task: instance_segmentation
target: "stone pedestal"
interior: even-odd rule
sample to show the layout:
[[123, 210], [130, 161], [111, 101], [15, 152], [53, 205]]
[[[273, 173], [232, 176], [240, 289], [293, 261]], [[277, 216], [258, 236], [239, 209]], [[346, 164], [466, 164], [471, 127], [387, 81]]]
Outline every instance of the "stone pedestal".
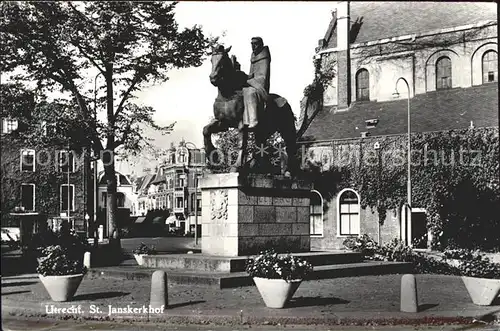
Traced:
[[202, 254], [206, 255], [234, 257], [256, 254], [265, 249], [272, 248], [279, 252], [290, 252], [294, 253], [310, 251], [310, 225], [309, 216], [311, 184], [305, 181], [299, 180], [294, 181], [280, 176], [262, 175], [255, 174], [244, 176], [237, 173], [210, 174], [201, 179], [202, 201]]

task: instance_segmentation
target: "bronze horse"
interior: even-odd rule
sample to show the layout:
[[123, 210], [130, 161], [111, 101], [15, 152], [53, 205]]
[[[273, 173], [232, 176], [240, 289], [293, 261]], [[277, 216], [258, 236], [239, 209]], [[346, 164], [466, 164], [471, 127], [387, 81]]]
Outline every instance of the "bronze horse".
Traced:
[[[262, 151], [254, 154], [251, 163], [247, 161], [246, 151], [249, 129], [243, 125], [243, 115], [244, 107], [242, 89], [246, 84], [247, 76], [244, 72], [239, 70], [239, 64], [234, 56], [230, 58], [228, 54], [231, 48], [224, 49], [224, 47], [220, 46], [213, 50], [211, 61], [212, 67], [210, 78], [211, 83], [218, 88], [218, 94], [214, 103], [214, 119], [203, 128], [205, 151], [208, 161], [216, 163], [217, 155], [211, 139], [212, 134], [226, 131], [230, 128], [238, 128], [238, 157], [231, 171], [249, 170], [253, 172], [269, 173], [271, 169], [269, 160]], [[257, 147], [265, 146], [267, 140], [274, 132], [279, 132], [285, 143], [286, 149], [286, 168], [283, 172], [287, 175], [295, 175], [298, 169], [298, 163], [296, 159], [297, 146], [296, 141], [295, 117], [291, 108], [286, 99], [276, 94], [269, 94], [264, 111], [258, 115], [258, 124], [253, 130]], [[267, 150], [271, 154], [283, 151], [277, 151]]]

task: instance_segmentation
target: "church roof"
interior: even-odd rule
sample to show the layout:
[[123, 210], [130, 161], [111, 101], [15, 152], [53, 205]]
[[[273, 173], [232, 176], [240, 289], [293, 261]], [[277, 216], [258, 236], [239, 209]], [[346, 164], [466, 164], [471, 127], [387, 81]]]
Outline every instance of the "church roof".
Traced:
[[[411, 132], [423, 132], [467, 128], [472, 120], [475, 127], [490, 127], [499, 125], [498, 104], [498, 83], [491, 83], [484, 85], [466, 88], [458, 88], [429, 92], [417, 95], [410, 99], [410, 108]], [[407, 133], [407, 98], [397, 100], [382, 102], [354, 102], [348, 110], [340, 112], [334, 112], [332, 107], [325, 107], [316, 114], [302, 136], [303, 140], [327, 140], [360, 137], [362, 132], [368, 132], [372, 136]], [[375, 128], [367, 129], [365, 121], [370, 119], [379, 119], [378, 123]]]
[[[497, 21], [497, 4], [493, 2], [447, 2], [443, 1], [437, 2], [362, 2], [350, 1], [351, 43], [360, 43], [398, 36], [418, 34], [435, 30], [450, 28], [487, 21]], [[336, 47], [335, 15], [325, 34], [326, 48]]]

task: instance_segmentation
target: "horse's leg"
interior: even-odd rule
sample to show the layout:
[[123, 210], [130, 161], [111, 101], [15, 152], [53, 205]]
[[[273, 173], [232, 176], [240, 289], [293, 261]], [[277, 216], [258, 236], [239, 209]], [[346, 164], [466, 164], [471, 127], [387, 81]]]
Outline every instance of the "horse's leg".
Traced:
[[248, 130], [244, 127], [239, 130], [238, 135], [238, 143], [237, 147], [238, 151], [238, 156], [236, 161], [234, 165], [231, 169], [231, 173], [232, 172], [240, 171], [246, 164], [247, 162], [247, 154], [248, 134]]
[[204, 126], [203, 130], [204, 144], [206, 154], [210, 154], [214, 149], [215, 151], [215, 147], [212, 142], [211, 137], [212, 134], [215, 133], [215, 130], [218, 125], [218, 120], [214, 119], [210, 121], [210, 123], [205, 126]]
[[208, 163], [218, 163], [219, 161], [218, 153], [212, 153], [216, 150], [211, 139], [211, 135], [215, 133], [221, 132], [229, 128], [219, 120], [213, 119], [210, 123], [206, 125], [203, 129], [205, 152], [207, 158], [210, 162]]
[[292, 110], [289, 104], [287, 102], [284, 106], [278, 109], [277, 113], [281, 119], [281, 121], [277, 121], [278, 125], [278, 129], [284, 141], [285, 141], [287, 158], [287, 167], [285, 175], [287, 171], [291, 175], [296, 175], [299, 169], [299, 164], [297, 158], [297, 135], [295, 127], [295, 118]]

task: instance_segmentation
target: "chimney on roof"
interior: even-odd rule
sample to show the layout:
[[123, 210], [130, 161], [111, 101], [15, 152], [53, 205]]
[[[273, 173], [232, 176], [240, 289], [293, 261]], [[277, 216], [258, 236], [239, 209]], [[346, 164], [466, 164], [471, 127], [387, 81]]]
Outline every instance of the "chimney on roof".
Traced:
[[337, 52], [338, 96], [338, 103], [339, 109], [348, 108], [351, 103], [351, 72], [350, 49], [349, 41], [350, 27], [350, 6], [349, 1], [342, 1], [337, 4], [336, 11], [336, 17], [337, 21], [336, 25], [337, 41]]

